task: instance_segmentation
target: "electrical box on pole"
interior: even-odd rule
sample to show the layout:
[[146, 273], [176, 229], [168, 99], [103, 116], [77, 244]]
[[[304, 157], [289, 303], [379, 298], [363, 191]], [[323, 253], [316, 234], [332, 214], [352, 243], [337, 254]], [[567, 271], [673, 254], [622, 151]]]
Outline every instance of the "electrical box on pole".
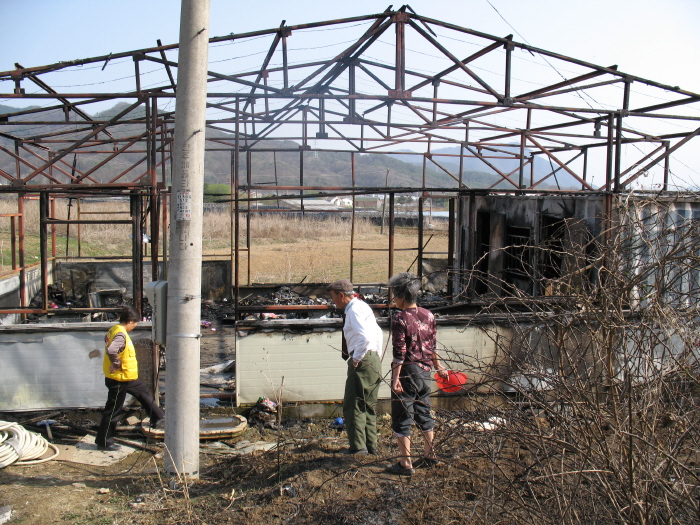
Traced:
[[152, 339], [155, 344], [165, 346], [166, 342], [167, 310], [167, 299], [168, 281], [154, 281], [149, 283], [145, 287], [145, 293], [152, 308]]

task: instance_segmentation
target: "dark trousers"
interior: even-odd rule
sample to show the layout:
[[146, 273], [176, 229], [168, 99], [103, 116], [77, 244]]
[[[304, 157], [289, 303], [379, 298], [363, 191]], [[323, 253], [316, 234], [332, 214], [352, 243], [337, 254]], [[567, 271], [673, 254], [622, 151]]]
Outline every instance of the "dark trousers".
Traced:
[[391, 399], [392, 403], [392, 429], [395, 433], [406, 437], [410, 436], [412, 424], [414, 423], [424, 432], [432, 430], [434, 426], [434, 421], [431, 415], [431, 403], [430, 399], [431, 387], [430, 373], [414, 363], [404, 363], [401, 370], [400, 381], [404, 391], [400, 394], [392, 391]]
[[343, 409], [350, 448], [354, 450], [366, 448], [377, 450], [377, 442], [376, 407], [381, 376], [381, 364], [377, 352], [372, 351], [367, 353], [355, 369], [352, 359], [348, 359], [348, 373], [346, 382]]
[[97, 446], [108, 446], [113, 444], [113, 438], [116, 427], [123, 412], [123, 406], [127, 394], [131, 395], [137, 399], [151, 419], [151, 424], [155, 424], [159, 420], [163, 418], [165, 414], [163, 410], [157, 406], [145, 383], [138, 379], [130, 381], [117, 381], [109, 378], [105, 378], [105, 384], [108, 389], [108, 398], [102, 415], [102, 419], [99, 427], [95, 441]]

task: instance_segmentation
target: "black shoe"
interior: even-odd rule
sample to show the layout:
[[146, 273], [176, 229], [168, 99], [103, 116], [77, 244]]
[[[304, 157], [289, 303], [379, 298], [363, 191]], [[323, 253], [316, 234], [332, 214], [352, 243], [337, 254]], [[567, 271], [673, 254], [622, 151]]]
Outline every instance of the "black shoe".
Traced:
[[349, 448], [341, 451], [339, 452], [345, 455], [367, 455], [369, 451], [365, 448], [359, 449], [355, 449]]
[[160, 430], [164, 430], [165, 426], [165, 418], [162, 418], [151, 425], [152, 430], [153, 429]]
[[101, 446], [97, 445], [97, 450], [113, 452], [121, 450], [122, 446], [115, 444], [109, 444], [105, 446]]
[[387, 471], [394, 474], [409, 476], [412, 476], [416, 471], [412, 468], [408, 468], [404, 467], [398, 462], [387, 469]]
[[367, 447], [368, 454], [373, 455], [378, 455], [378, 453], [377, 449]]

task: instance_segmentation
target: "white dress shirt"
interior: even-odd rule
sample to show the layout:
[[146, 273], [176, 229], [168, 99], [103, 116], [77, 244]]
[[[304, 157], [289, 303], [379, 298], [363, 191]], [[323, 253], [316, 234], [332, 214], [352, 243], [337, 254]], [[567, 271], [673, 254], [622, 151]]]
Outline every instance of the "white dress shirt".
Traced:
[[357, 298], [353, 298], [348, 304], [345, 309], [345, 320], [343, 331], [347, 344], [348, 352], [354, 361], [361, 361], [368, 351], [376, 351], [381, 360], [382, 354], [382, 332], [376, 321], [374, 314], [370, 306], [365, 302]]

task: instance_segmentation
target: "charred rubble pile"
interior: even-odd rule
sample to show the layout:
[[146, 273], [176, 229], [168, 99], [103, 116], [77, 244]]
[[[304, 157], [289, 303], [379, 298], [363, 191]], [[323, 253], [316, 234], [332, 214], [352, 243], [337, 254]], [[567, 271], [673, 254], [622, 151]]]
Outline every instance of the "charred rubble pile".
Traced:
[[[280, 286], [276, 291], [258, 295], [250, 294], [240, 298], [238, 302], [239, 319], [252, 320], [283, 319], [334, 318], [342, 317], [328, 296], [307, 296], [297, 293], [288, 286]], [[122, 290], [102, 290], [81, 296], [67, 293], [60, 284], [51, 284], [48, 288], [48, 307], [53, 310], [70, 310], [74, 308], [87, 308], [94, 306], [116, 308], [133, 304], [132, 299]], [[227, 299], [220, 300], [201, 300], [201, 318], [203, 323], [220, 322], [233, 324], [236, 320], [236, 303]], [[444, 294], [425, 291], [418, 301], [421, 306], [428, 308], [434, 308], [451, 304], [451, 298]], [[388, 298], [387, 289], [374, 287], [369, 291], [360, 293], [360, 298], [371, 304], [378, 305], [386, 305]], [[327, 309], [275, 311], [274, 306], [327, 306]], [[118, 319], [118, 314], [114, 312], [102, 312], [92, 316], [92, 321], [112, 321]], [[151, 320], [152, 308], [144, 296], [142, 307], [144, 320]], [[42, 294], [40, 290], [29, 304], [29, 308], [42, 308]], [[39, 322], [41, 316], [29, 314], [26, 322]], [[378, 315], [387, 316], [389, 311], [381, 309]], [[254, 311], [263, 308], [267, 311]]]
[[[252, 320], [285, 319], [336, 318], [341, 317], [341, 313], [335, 309], [330, 297], [305, 296], [298, 293], [287, 286], [282, 286], [271, 293], [256, 295], [251, 294], [240, 298], [237, 305], [240, 310], [239, 319]], [[229, 323], [235, 322], [236, 307], [233, 302], [224, 299], [219, 301], [206, 300], [202, 301], [202, 320]], [[427, 308], [433, 308], [450, 304], [452, 298], [432, 292], [425, 292], [419, 300], [419, 304]], [[387, 290], [379, 288], [376, 292], [360, 294], [360, 298], [371, 304], [386, 305], [388, 298]], [[327, 306], [328, 310], [322, 309], [318, 310], [280, 311], [275, 311], [274, 306]], [[251, 311], [245, 307], [267, 307], [267, 311]], [[388, 309], [380, 309], [379, 316], [388, 316]]]

